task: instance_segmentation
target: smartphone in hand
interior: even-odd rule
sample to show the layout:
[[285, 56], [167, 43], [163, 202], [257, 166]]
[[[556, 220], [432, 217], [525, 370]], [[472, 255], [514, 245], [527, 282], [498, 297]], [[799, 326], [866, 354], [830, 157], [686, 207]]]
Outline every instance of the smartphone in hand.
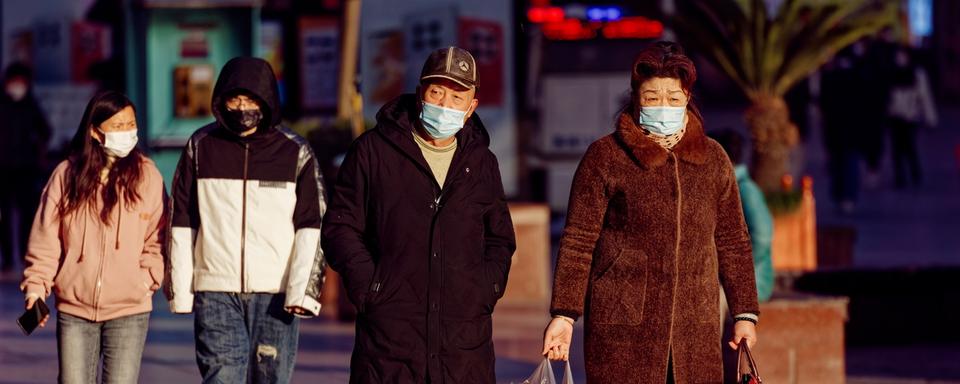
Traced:
[[18, 318], [17, 323], [25, 335], [30, 335], [39, 325], [41, 320], [48, 315], [50, 311], [43, 300], [37, 299], [31, 309], [25, 311], [25, 313]]

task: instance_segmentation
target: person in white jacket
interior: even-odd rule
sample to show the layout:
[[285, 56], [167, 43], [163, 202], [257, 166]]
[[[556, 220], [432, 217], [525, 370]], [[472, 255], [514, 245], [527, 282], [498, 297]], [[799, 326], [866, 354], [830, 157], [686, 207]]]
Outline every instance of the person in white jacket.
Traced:
[[938, 118], [927, 75], [923, 67], [916, 64], [909, 47], [899, 47], [894, 55], [895, 67], [892, 74], [892, 86], [890, 90], [888, 111], [896, 185], [899, 188], [907, 187], [909, 181], [918, 186], [922, 181], [922, 172], [918, 154], [916, 139], [919, 126], [936, 127]]
[[222, 70], [213, 93], [212, 108], [216, 121], [194, 132], [184, 149], [172, 185], [172, 210], [169, 251], [170, 276], [165, 290], [173, 313], [195, 313], [196, 358], [204, 383], [289, 383], [296, 359], [299, 317], [316, 316], [320, 310], [319, 298], [325, 264], [320, 244], [320, 228], [325, 207], [321, 178], [315, 156], [305, 140], [280, 124], [280, 109], [276, 80], [268, 62], [255, 58], [242, 57], [230, 60]]

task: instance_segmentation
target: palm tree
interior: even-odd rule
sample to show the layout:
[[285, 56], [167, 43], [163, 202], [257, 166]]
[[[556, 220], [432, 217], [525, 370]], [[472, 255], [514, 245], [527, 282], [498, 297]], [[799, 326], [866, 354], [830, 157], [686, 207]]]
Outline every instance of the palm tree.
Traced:
[[778, 188], [782, 176], [788, 172], [789, 154], [798, 142], [798, 130], [791, 120], [783, 96], [797, 82], [806, 78], [843, 48], [894, 23], [898, 14], [899, 0], [784, 0], [775, 13], [769, 16], [765, 0], [679, 0], [675, 29], [688, 48], [702, 54], [730, 77], [745, 94], [751, 103], [744, 116], [753, 140], [753, 176], [763, 189], [770, 191]]

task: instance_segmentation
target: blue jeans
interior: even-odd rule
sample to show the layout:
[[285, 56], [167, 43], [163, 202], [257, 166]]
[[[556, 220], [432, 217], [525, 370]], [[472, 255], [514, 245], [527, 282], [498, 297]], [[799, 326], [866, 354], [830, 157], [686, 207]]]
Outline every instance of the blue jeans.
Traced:
[[197, 363], [203, 378], [203, 383], [289, 383], [293, 372], [299, 336], [299, 319], [284, 310], [285, 294], [202, 292], [196, 292], [194, 299], [196, 353]]
[[96, 383], [101, 356], [103, 360], [102, 383], [138, 383], [140, 365], [148, 328], [149, 312], [100, 322], [95, 322], [59, 312], [57, 316], [57, 337], [59, 356], [59, 383]]

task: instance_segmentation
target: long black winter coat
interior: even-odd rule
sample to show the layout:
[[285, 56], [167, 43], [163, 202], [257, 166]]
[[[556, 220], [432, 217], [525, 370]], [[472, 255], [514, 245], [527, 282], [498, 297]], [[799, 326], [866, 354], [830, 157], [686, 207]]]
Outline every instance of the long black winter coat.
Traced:
[[474, 114], [457, 135], [458, 143], [444, 186], [439, 186], [412, 135], [419, 115], [415, 95], [403, 95], [381, 108], [375, 128], [356, 139], [344, 160], [322, 228], [322, 245], [332, 268], [342, 275], [350, 298], [359, 310], [354, 351], [351, 364], [351, 383], [495, 383], [491, 315], [498, 299], [502, 296], [515, 246], [513, 227], [505, 200], [498, 164], [489, 147], [489, 137], [479, 118]]

